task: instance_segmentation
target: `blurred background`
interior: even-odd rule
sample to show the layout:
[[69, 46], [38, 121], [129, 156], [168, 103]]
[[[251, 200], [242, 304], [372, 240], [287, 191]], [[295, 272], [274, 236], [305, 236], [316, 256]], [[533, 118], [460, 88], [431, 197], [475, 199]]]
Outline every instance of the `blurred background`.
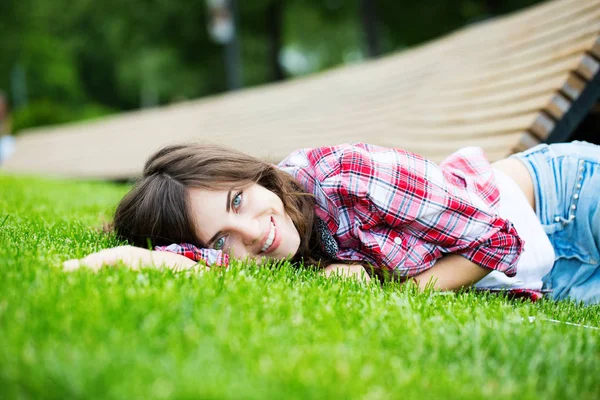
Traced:
[[163, 105], [315, 73], [343, 64], [356, 63], [433, 39], [461, 27], [526, 7], [540, 0], [196, 0], [1, 0], [0, 8], [0, 135], [33, 127], [95, 118], [122, 111]]

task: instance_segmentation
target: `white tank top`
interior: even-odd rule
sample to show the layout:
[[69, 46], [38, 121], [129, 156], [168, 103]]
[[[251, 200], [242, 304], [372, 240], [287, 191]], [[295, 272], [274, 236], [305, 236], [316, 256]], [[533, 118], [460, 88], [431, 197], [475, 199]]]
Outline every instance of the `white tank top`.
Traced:
[[500, 289], [517, 288], [542, 289], [542, 277], [551, 270], [555, 260], [555, 254], [552, 245], [543, 229], [539, 220], [519, 186], [507, 175], [501, 171], [493, 169], [500, 194], [498, 211], [499, 216], [512, 222], [521, 238], [525, 241], [525, 246], [517, 266], [517, 274], [513, 277], [507, 277], [503, 272], [493, 271], [474, 285], [475, 287]]

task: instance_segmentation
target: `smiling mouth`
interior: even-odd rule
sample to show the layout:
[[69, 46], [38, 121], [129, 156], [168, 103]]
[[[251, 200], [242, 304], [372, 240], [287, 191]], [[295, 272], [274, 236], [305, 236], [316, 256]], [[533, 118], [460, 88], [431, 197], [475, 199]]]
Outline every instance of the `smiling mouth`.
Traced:
[[265, 253], [269, 251], [275, 240], [276, 232], [276, 228], [273, 220], [271, 218], [270, 226], [270, 230], [268, 234], [267, 238], [264, 244], [261, 249], [261, 253]]

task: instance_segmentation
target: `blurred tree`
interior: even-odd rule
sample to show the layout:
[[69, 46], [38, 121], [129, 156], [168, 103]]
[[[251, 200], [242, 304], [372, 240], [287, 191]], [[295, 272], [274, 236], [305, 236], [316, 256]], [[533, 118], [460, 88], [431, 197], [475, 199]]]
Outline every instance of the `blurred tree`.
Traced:
[[279, 59], [283, 43], [283, 30], [284, 0], [271, 0], [267, 6], [266, 13], [267, 27], [269, 43], [269, 57], [270, 75], [272, 81], [279, 81], [285, 79], [285, 73]]
[[380, 54], [380, 41], [378, 24], [378, 18], [376, 6], [376, 0], [360, 0], [360, 10], [367, 51], [368, 57], [374, 57]]
[[323, 70], [344, 63], [359, 61], [364, 58], [362, 47], [362, 34], [359, 24], [360, 15], [357, 1], [345, 2], [338, 0], [321, 1], [317, 0], [288, 0], [284, 15], [285, 43], [281, 56], [283, 66], [290, 75], [301, 75]]
[[210, 16], [208, 28], [211, 36], [215, 42], [223, 46], [224, 52], [224, 61], [227, 79], [227, 85], [229, 90], [236, 90], [242, 87], [241, 64], [239, 51], [238, 6], [236, 0], [206, 0]]

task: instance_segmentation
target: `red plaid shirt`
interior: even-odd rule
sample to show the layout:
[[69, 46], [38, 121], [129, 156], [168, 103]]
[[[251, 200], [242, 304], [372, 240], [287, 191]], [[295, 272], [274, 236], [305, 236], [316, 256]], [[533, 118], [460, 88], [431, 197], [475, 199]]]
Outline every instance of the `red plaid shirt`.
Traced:
[[457, 253], [483, 267], [503, 272], [508, 276], [514, 276], [518, 259], [523, 248], [523, 243], [512, 224], [496, 215], [495, 206], [499, 199], [499, 193], [490, 164], [480, 148], [465, 148], [451, 155], [438, 166], [416, 154], [400, 149], [392, 149], [359, 143], [355, 144], [297, 150], [281, 162], [278, 167], [295, 177], [307, 191], [315, 195], [317, 216], [322, 219], [340, 247], [335, 257], [341, 260], [367, 261], [374, 265], [396, 271], [400, 276], [413, 276], [429, 268], [445, 253]]

